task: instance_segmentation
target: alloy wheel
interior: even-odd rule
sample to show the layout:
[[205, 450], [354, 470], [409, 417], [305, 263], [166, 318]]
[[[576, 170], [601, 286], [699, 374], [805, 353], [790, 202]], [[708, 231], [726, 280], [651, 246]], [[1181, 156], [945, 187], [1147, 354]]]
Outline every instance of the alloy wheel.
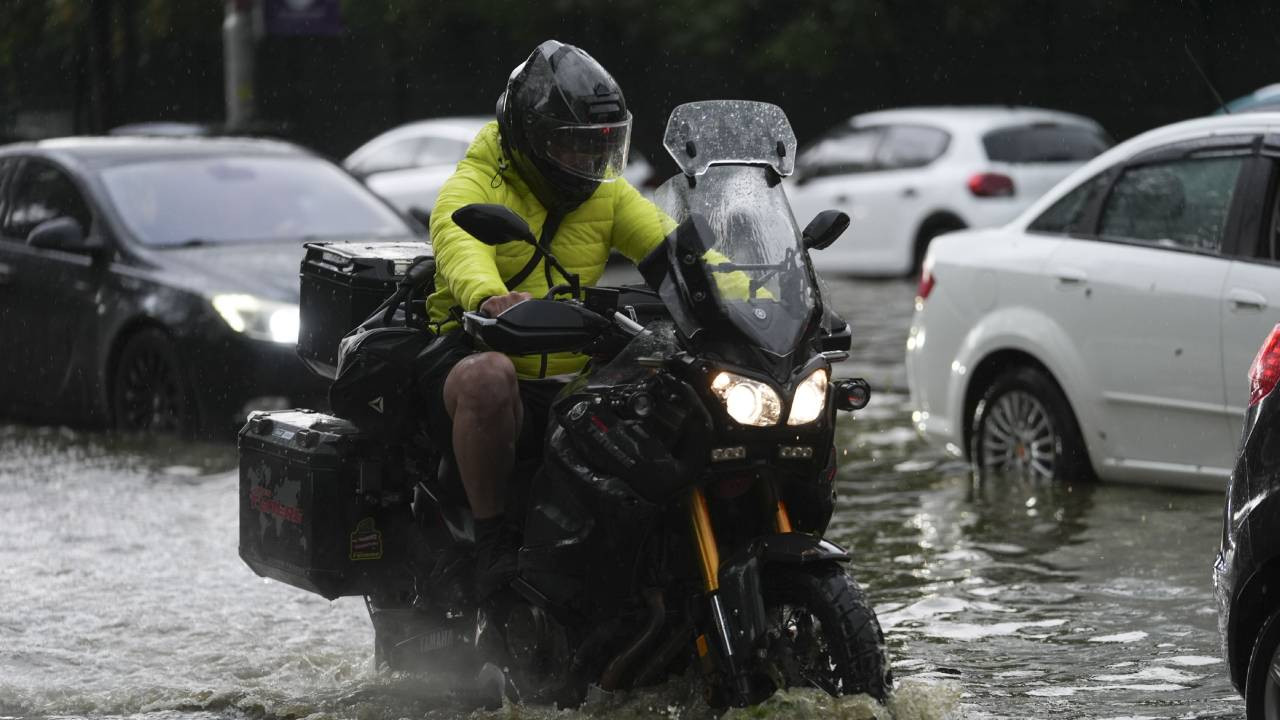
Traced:
[[1051, 481], [1054, 477], [1058, 443], [1057, 433], [1049, 411], [1039, 398], [1023, 390], [1012, 390], [996, 398], [981, 427], [981, 468], [986, 473], [1008, 475], [1034, 481]]
[[160, 347], [152, 344], [141, 347], [128, 358], [127, 364], [120, 375], [119, 410], [123, 428], [129, 430], [170, 433], [182, 430], [185, 409], [184, 395], [178, 373]]

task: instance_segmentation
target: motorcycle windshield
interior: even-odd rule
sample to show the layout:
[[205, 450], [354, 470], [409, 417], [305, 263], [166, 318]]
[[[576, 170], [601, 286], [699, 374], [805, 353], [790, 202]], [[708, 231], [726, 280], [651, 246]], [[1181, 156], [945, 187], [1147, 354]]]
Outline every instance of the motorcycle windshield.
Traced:
[[738, 100], [714, 100], [682, 104], [672, 111], [664, 136], [664, 146], [683, 172], [691, 176], [700, 176], [715, 164], [741, 164], [764, 165], [771, 167], [782, 177], [793, 173], [797, 144], [796, 137], [784, 112], [778, 106], [768, 103]]
[[749, 340], [778, 357], [790, 354], [802, 340], [816, 304], [815, 289], [810, 280], [809, 260], [781, 184], [777, 183], [769, 167], [752, 165], [712, 165], [691, 186], [686, 177], [677, 175], [655, 192], [655, 202], [677, 222], [683, 222], [696, 213], [704, 217], [713, 233], [713, 243], [702, 258], [710, 284], [730, 322]]

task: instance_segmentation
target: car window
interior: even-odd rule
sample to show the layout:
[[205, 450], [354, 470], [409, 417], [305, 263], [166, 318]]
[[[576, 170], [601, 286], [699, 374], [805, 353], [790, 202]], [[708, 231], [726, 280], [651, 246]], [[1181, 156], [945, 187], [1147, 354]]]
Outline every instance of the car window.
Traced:
[[70, 217], [76, 220], [86, 232], [90, 229], [91, 214], [83, 198], [69, 176], [57, 168], [45, 162], [29, 161], [18, 170], [17, 174], [10, 182], [10, 209], [5, 217], [4, 234], [12, 238], [25, 240], [31, 230], [42, 222], [61, 217]]
[[[16, 167], [18, 161], [11, 159], [0, 159], [0, 222], [1, 224], [8, 210], [8, 196], [7, 191], [9, 179]], [[10, 239], [6, 233], [0, 232], [0, 241]]]
[[372, 173], [413, 167], [417, 156], [423, 143], [423, 138], [414, 137], [393, 141], [375, 150], [363, 158], [353, 166], [352, 170], [361, 173]]
[[1089, 210], [1108, 188], [1115, 177], [1116, 171], [1108, 170], [1092, 178], [1066, 194], [1047, 209], [1030, 224], [1028, 229], [1033, 232], [1074, 235], [1091, 235], [1093, 229], [1087, 226]]
[[1221, 246], [1223, 232], [1237, 180], [1244, 163], [1241, 157], [1183, 160], [1128, 168], [1117, 181], [1103, 208], [1098, 232], [1103, 236], [1151, 243], [1159, 245], [1200, 251], [1217, 252]]
[[939, 129], [921, 126], [901, 125], [890, 127], [886, 132], [877, 152], [876, 163], [879, 168], [887, 169], [921, 167], [929, 164], [939, 157], [946, 149], [950, 140], [949, 134]]
[[444, 165], [452, 165], [457, 163], [464, 157], [469, 145], [465, 142], [447, 138], [427, 137], [422, 139], [413, 163], [417, 166]]
[[1273, 200], [1271, 231], [1267, 235], [1264, 240], [1264, 244], [1258, 249], [1258, 254], [1261, 259], [1280, 262], [1280, 192], [1277, 192]]
[[1038, 123], [994, 130], [983, 136], [983, 144], [988, 158], [995, 162], [1024, 163], [1079, 162], [1091, 159], [1107, 149], [1111, 144], [1109, 139], [1092, 128], [1077, 125], [1043, 124]]
[[878, 147], [883, 135], [883, 128], [868, 128], [856, 129], [844, 127], [820, 139], [798, 156], [797, 165], [802, 176], [817, 177], [866, 171], [874, 167]]

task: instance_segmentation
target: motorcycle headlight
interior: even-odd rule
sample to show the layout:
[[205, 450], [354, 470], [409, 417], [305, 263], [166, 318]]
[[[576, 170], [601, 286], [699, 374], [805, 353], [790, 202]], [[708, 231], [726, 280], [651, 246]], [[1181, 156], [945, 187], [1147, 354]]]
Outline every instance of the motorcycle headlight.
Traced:
[[296, 344], [299, 332], [299, 309], [297, 305], [272, 301], [245, 294], [220, 294], [212, 297], [211, 301], [214, 308], [232, 330], [258, 340], [265, 340], [283, 344]]
[[810, 375], [796, 388], [793, 398], [790, 414], [787, 420], [788, 425], [800, 425], [812, 422], [820, 416], [825, 407], [828, 381], [826, 369], [820, 369], [815, 371]]
[[714, 377], [711, 384], [712, 391], [722, 400], [729, 415], [738, 423], [755, 426], [772, 426], [778, 423], [781, 413], [781, 402], [779, 396], [769, 385], [730, 372], [721, 372]]

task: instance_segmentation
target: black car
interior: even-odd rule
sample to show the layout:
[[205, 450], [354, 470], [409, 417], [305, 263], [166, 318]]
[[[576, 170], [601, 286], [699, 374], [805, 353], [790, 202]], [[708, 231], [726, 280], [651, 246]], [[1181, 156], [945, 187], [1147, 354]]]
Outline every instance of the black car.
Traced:
[[1280, 389], [1280, 325], [1276, 326], [1264, 343], [1250, 371], [1251, 392], [1238, 459], [1229, 483], [1224, 516], [1224, 534], [1214, 570], [1220, 629], [1225, 645], [1225, 655], [1233, 685], [1245, 695], [1249, 720], [1280, 718]]
[[151, 431], [224, 431], [249, 408], [313, 403], [325, 385], [305, 370], [295, 354], [298, 321], [298, 274], [304, 241], [320, 239], [411, 239], [421, 232], [340, 168], [295, 146], [277, 141], [223, 138], [68, 138], [0, 147], [0, 413], [13, 418]]

